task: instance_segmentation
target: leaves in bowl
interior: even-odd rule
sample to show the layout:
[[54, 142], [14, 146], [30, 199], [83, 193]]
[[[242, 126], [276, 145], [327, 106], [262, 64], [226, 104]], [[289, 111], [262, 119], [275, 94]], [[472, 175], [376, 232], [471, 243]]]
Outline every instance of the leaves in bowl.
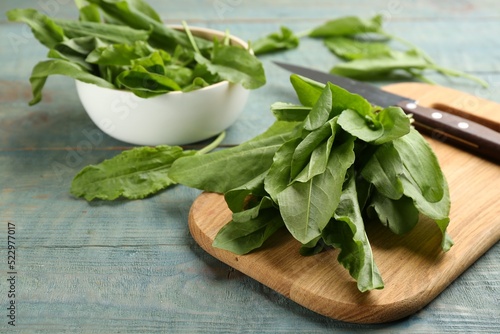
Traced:
[[238, 82], [248, 89], [255, 89], [265, 84], [265, 77], [264, 70], [259, 60], [250, 54], [247, 50], [234, 46], [221, 44], [215, 39], [214, 44], [210, 59], [203, 56], [199, 53], [195, 53], [195, 58], [199, 64], [204, 64], [210, 73], [217, 74], [222, 78], [231, 82]]
[[108, 0], [91, 0], [87, 2], [79, 2], [80, 20], [53, 19], [33, 9], [15, 9], [7, 12], [8, 20], [27, 23], [41, 44], [49, 48], [48, 57], [54, 59], [40, 62], [34, 69], [30, 79], [34, 96], [30, 104], [36, 104], [41, 100], [43, 87], [48, 77], [52, 75], [63, 75], [102, 87], [129, 90], [140, 97], [146, 98], [163, 94], [173, 91], [193, 91], [224, 80], [234, 83], [242, 84], [246, 89], [257, 89], [267, 82], [262, 64], [250, 51], [239, 46], [193, 36], [186, 24], [183, 32], [163, 25], [158, 14], [145, 1], [137, 0], [112, 1]]

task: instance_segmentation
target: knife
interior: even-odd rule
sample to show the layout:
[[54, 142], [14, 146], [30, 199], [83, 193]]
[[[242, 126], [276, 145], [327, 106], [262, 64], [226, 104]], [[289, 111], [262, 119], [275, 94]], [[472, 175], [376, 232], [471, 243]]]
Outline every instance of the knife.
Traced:
[[408, 114], [412, 114], [414, 121], [413, 125], [421, 132], [428, 134], [439, 141], [454, 145], [500, 164], [500, 133], [488, 127], [462, 117], [436, 109], [420, 106], [416, 100], [387, 92], [373, 85], [348, 78], [335, 75], [300, 66], [274, 61], [275, 64], [291, 72], [311, 79], [323, 83], [330, 82], [343, 88], [353, 93], [361, 95], [371, 103], [380, 107], [399, 106]]

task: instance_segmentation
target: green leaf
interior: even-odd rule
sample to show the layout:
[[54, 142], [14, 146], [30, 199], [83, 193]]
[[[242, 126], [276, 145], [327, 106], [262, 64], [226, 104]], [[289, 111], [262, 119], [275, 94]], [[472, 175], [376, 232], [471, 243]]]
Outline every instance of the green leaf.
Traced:
[[411, 198], [403, 196], [396, 200], [388, 198], [378, 192], [375, 192], [372, 197], [370, 206], [374, 209], [381, 223], [388, 228], [394, 233], [400, 235], [407, 233], [413, 229], [419, 220], [419, 212]]
[[298, 136], [298, 130], [300, 130], [298, 125], [301, 123], [295, 122], [275, 121], [267, 130], [253, 138], [243, 143], [244, 145], [264, 139], [276, 136], [282, 136], [282, 141], [283, 143], [289, 140], [290, 138]]
[[[283, 221], [276, 209], [261, 204], [262, 207], [259, 206], [258, 216], [241, 222], [233, 220], [221, 228], [216, 236], [212, 245], [214, 247], [227, 250], [239, 255], [247, 253], [262, 246], [267, 239], [283, 226]], [[255, 209], [251, 209], [251, 216], [254, 216]], [[269, 203], [268, 199], [264, 197], [263, 202]], [[248, 214], [243, 212], [242, 215]]]
[[330, 72], [337, 75], [359, 79], [365, 79], [378, 78], [397, 70], [422, 70], [430, 67], [431, 65], [422, 55], [412, 50], [408, 52], [392, 51], [388, 54], [381, 55], [374, 57], [357, 59], [347, 62], [337, 64]]
[[[177, 45], [174, 50], [171, 54], [171, 63], [180, 66], [185, 67], [190, 66], [190, 64], [194, 62], [194, 51], [186, 48], [180, 45]], [[196, 74], [199, 76], [203, 76], [202, 73], [208, 72], [205, 65], [196, 64], [194, 68], [195, 71], [202, 71]], [[199, 70], [198, 67], [202, 67]]]
[[151, 55], [155, 50], [149, 46], [146, 42], [138, 41], [132, 44], [112, 44], [96, 48], [88, 54], [86, 61], [93, 64], [104, 65], [106, 66], [111, 65], [122, 66], [131, 65], [133, 60]]
[[7, 12], [7, 17], [10, 21], [23, 22], [29, 25], [34, 35], [40, 43], [44, 45], [50, 49], [55, 47], [59, 43], [66, 39], [63, 29], [51, 19], [47, 16], [33, 9], [14, 9]]
[[391, 50], [389, 46], [384, 42], [360, 40], [353, 38], [338, 36], [334, 37], [330, 37], [324, 40], [325, 45], [332, 53], [345, 60], [352, 60], [366, 58], [372, 58], [384, 55], [390, 54]]
[[83, 37], [76, 37], [71, 39], [67, 39], [55, 45], [54, 49], [61, 52], [66, 55], [72, 55], [82, 57], [85, 61], [85, 59], [94, 49], [104, 47], [108, 45], [107, 43], [96, 37], [92, 36], [87, 36]]
[[404, 112], [400, 107], [389, 107], [380, 111], [376, 114], [376, 118], [377, 124], [381, 125], [383, 129], [383, 134], [372, 143], [378, 145], [385, 143], [404, 136], [410, 132], [411, 124], [410, 119]]
[[356, 189], [355, 178], [351, 170], [351, 174], [343, 190], [338, 206], [335, 211], [334, 216], [335, 220], [330, 222], [322, 233], [323, 239], [326, 244], [342, 249], [338, 256], [338, 261], [348, 270], [352, 277], [357, 280], [358, 289], [362, 292], [374, 289], [381, 289], [384, 285], [379, 271], [374, 261], [372, 250], [368, 238], [366, 234], [358, 200]]
[[[311, 156], [312, 154], [320, 144], [326, 141], [330, 138], [332, 143], [336, 132], [337, 117], [325, 123], [321, 127], [307, 134], [297, 147], [293, 153], [291, 163], [291, 178], [294, 179], [302, 171], [309, 161], [313, 162]], [[328, 153], [327, 159], [328, 161], [329, 154]]]
[[376, 145], [380, 145], [406, 135], [410, 130], [410, 120], [399, 107], [389, 107], [379, 111], [375, 116], [372, 112], [368, 113], [365, 106], [363, 113], [358, 112], [359, 108], [355, 111], [350, 109], [346, 109], [340, 114], [338, 123], [344, 130], [366, 142], [370, 142]]
[[181, 84], [171, 76], [166, 74], [165, 64], [161, 55], [159, 51], [155, 51], [150, 54], [146, 56], [140, 58], [132, 59], [131, 61], [133, 69], [140, 67], [144, 68], [147, 72], [166, 76], [173, 80], [177, 84], [180, 90]]
[[413, 199], [415, 205], [420, 212], [426, 216], [437, 221], [440, 220], [444, 220], [448, 218], [450, 209], [450, 200], [448, 186], [446, 182], [441, 186], [444, 194], [441, 200], [437, 202], [429, 202], [423, 195], [418, 185], [412, 180], [407, 171], [405, 171], [405, 174], [401, 177], [401, 181], [403, 185], [404, 191], [404, 195], [409, 197]]
[[271, 105], [271, 110], [277, 120], [283, 121], [298, 122], [304, 121], [311, 110], [311, 107], [301, 106], [303, 105], [297, 105], [289, 103], [277, 102]]
[[430, 202], [426, 200], [418, 186], [411, 178], [407, 171], [401, 179], [403, 186], [405, 195], [413, 199], [414, 205], [419, 211], [421, 213], [435, 221], [442, 234], [442, 242], [441, 246], [444, 251], [448, 251], [453, 245], [453, 241], [446, 231], [449, 223], [450, 201], [448, 185], [445, 179], [444, 182], [441, 186], [444, 193], [442, 199], [438, 202]]
[[163, 68], [166, 76], [172, 79], [181, 86], [183, 91], [186, 91], [186, 87], [191, 84], [193, 89], [194, 87], [201, 88], [205, 87], [209, 85], [206, 81], [201, 78], [195, 81], [196, 78], [193, 78], [193, 72], [190, 68], [177, 66], [178, 65], [168, 65]]
[[255, 55], [259, 55], [283, 50], [288, 50], [297, 48], [299, 45], [299, 39], [289, 28], [282, 26], [279, 32], [272, 33], [255, 41], [252, 42], [251, 45]]
[[454, 242], [451, 237], [447, 232], [446, 230], [449, 224], [450, 220], [449, 218], [445, 218], [445, 219], [435, 221], [436, 223], [443, 235], [441, 243], [441, 247], [445, 253], [446, 252], [449, 251], [454, 244]]
[[112, 84], [114, 81], [107, 78], [97, 66], [86, 61], [87, 56], [95, 49], [107, 46], [108, 44], [100, 39], [93, 36], [86, 36], [84, 37], [77, 37], [70, 39], [68, 39], [56, 45], [55, 48], [50, 50], [47, 57], [52, 58], [65, 59], [77, 64], [88, 71], [93, 74], [98, 75]]
[[404, 164], [404, 174], [400, 177], [403, 187], [405, 196], [412, 198], [415, 206], [422, 214], [434, 220], [442, 233], [442, 247], [444, 251], [449, 250], [454, 243], [446, 231], [450, 221], [449, 217], [450, 207], [450, 196], [447, 182], [439, 166], [437, 159], [425, 139], [415, 130], [412, 128], [409, 134], [394, 141], [394, 146], [397, 150]]
[[161, 17], [160, 16], [146, 1], [142, 0], [127, 0], [127, 2], [131, 7], [132, 8], [148, 17], [157, 22], [162, 23]]
[[240, 186], [248, 182], [268, 170], [272, 163], [274, 154], [282, 144], [289, 139], [296, 124], [287, 122], [278, 122], [265, 133], [247, 142], [231, 148], [204, 155], [197, 155], [190, 157], [180, 159], [174, 163], [170, 171], [169, 176], [177, 182], [187, 186], [208, 191], [223, 193]]
[[185, 151], [179, 146], [164, 146], [135, 148], [124, 152], [116, 156], [97, 165], [91, 165], [84, 168], [75, 176], [71, 186], [71, 192], [74, 196], [83, 197], [89, 201], [95, 199], [112, 200], [122, 197], [130, 199], [136, 199], [143, 198], [176, 183], [168, 177], [169, 169], [174, 161], [181, 157], [192, 155], [196, 151]]
[[[391, 35], [384, 31], [380, 28], [373, 31], [368, 30], [370, 38], [374, 34], [382, 38], [395, 40], [410, 48], [403, 52], [391, 49], [388, 44], [363, 36], [360, 39], [360, 34], [344, 34], [338, 32], [343, 30], [331, 30], [332, 35], [328, 36], [326, 32], [324, 43], [327, 48], [339, 57], [350, 61], [338, 64], [329, 71], [333, 74], [364, 80], [381, 79], [387, 79], [394, 75], [399, 75], [399, 72], [429, 83], [435, 83], [421, 74], [425, 70], [432, 70], [449, 77], [462, 77], [478, 83], [484, 87], [488, 87], [488, 83], [478, 77], [456, 70], [442, 67], [438, 65], [423, 51], [404, 39]], [[339, 21], [345, 20], [351, 22], [350, 18], [343, 18]]]
[[293, 182], [306, 182], [313, 177], [322, 173], [326, 170], [328, 161], [333, 143], [336, 134], [332, 134], [327, 141], [323, 142], [316, 147], [313, 151], [307, 164], [298, 174], [293, 180]]
[[[213, 74], [208, 70], [206, 65], [197, 63], [196, 64], [193, 70], [192, 77], [194, 78], [198, 77], [202, 79], [206, 82], [211, 84], [219, 82], [223, 80], [220, 77], [217, 73]], [[193, 56], [193, 62], [194, 60], [194, 54]], [[174, 60], [173, 63], [175, 63]], [[181, 66], [183, 65], [178, 65]]]
[[263, 196], [259, 198], [253, 198], [253, 202], [251, 206], [244, 210], [239, 211], [232, 214], [233, 221], [241, 223], [250, 221], [258, 217], [260, 212], [264, 209], [274, 208], [274, 203], [268, 196]]
[[361, 171], [363, 178], [373, 184], [382, 195], [391, 199], [396, 200], [402, 197], [403, 193], [403, 188], [400, 177], [404, 172], [404, 167], [398, 152], [394, 147], [392, 143], [385, 143], [377, 148], [377, 149], [365, 165]]
[[63, 75], [88, 83], [95, 84], [102, 87], [115, 89], [114, 85], [103, 79], [88, 72], [80, 66], [67, 60], [59, 59], [55, 59], [39, 62], [33, 69], [30, 79], [33, 94], [33, 98], [30, 102], [31, 106], [41, 101], [42, 97], [41, 92], [49, 75]]
[[382, 17], [378, 15], [370, 19], [364, 19], [354, 16], [343, 17], [328, 21], [309, 32], [309, 37], [320, 37], [322, 38], [336, 36], [349, 36], [373, 32], [378, 32], [382, 30]]
[[202, 78], [198, 77], [197, 77], [193, 79], [192, 83], [185, 86], [182, 89], [183, 92], [188, 92], [203, 88], [208, 86], [211, 85]]
[[91, 36], [115, 43], [123, 44], [132, 43], [136, 41], [147, 41], [151, 32], [148, 30], [141, 30], [119, 25], [108, 24], [103, 24], [100, 22], [80, 21], [61, 19], [54, 19], [54, 22], [58, 25], [63, 28], [65, 35], [70, 38]]
[[313, 107], [316, 103], [321, 95], [324, 89], [325, 85], [308, 78], [294, 74], [290, 76], [291, 83], [294, 89], [301, 104], [307, 107]]
[[80, 66], [83, 69], [91, 73], [93, 72], [94, 68], [92, 65], [85, 62], [84, 58], [78, 55], [73, 54], [69, 52], [64, 53], [55, 49], [50, 49], [46, 56], [49, 58], [56, 59], [60, 59], [71, 62], [75, 64]]
[[274, 201], [278, 203], [278, 194], [288, 186], [291, 180], [291, 162], [292, 156], [296, 148], [303, 139], [295, 137], [291, 139], [280, 146], [273, 156], [273, 161], [265, 178], [264, 185], [267, 192]]
[[358, 173], [355, 180], [356, 184], [356, 189], [358, 197], [358, 201], [360, 209], [364, 211], [372, 192], [373, 192], [373, 185], [369, 182], [367, 181]]
[[329, 83], [328, 85], [332, 91], [332, 98], [333, 102], [332, 109], [332, 116], [340, 115], [344, 110], [349, 109], [354, 110], [361, 115], [369, 120], [373, 120], [374, 116], [372, 112], [372, 106], [366, 99], [361, 96], [357, 94], [352, 93], [343, 88], [333, 84]]
[[330, 114], [332, 110], [332, 91], [330, 88], [331, 84], [329, 82], [323, 89], [321, 94], [316, 102], [313, 106], [309, 114], [306, 118], [304, 122], [304, 129], [311, 131], [318, 129], [326, 123], [330, 117]]
[[338, 123], [342, 128], [343, 130], [360, 139], [366, 142], [372, 142], [376, 140], [382, 136], [384, 132], [383, 126], [375, 126], [372, 118], [368, 118], [364, 117], [357, 112], [351, 109], [345, 109], [340, 115], [338, 119]]
[[96, 5], [92, 4], [84, 6], [83, 6], [79, 8], [79, 19], [80, 21], [91, 22], [100, 22], [102, 21], [100, 16], [99, 9]]
[[246, 201], [249, 195], [265, 197], [264, 184], [264, 180], [267, 174], [267, 171], [263, 173], [258, 175], [254, 178], [250, 180], [246, 183], [236, 188], [234, 188], [226, 192], [224, 195], [225, 200], [229, 208], [232, 212], [236, 212], [243, 211], [246, 205]]
[[74, 0], [74, 2], [77, 8], [80, 9], [84, 7], [89, 5], [90, 4], [86, 1], [88, 0]]
[[165, 76], [159, 74], [148, 72], [143, 66], [135, 66], [131, 71], [124, 71], [116, 78], [117, 84], [121, 89], [123, 87], [132, 92], [139, 97], [146, 98], [157, 96], [173, 91], [177, 91], [181, 90], [180, 86], [173, 80]]
[[420, 134], [417, 130], [411, 129], [410, 133], [393, 141], [394, 147], [398, 152], [405, 167], [409, 174], [409, 178], [415, 182], [424, 198], [430, 203], [439, 202], [445, 194], [444, 187], [446, 181], [439, 165], [437, 158], [428, 143]]
[[347, 169], [351, 166], [354, 161], [354, 140], [352, 139], [339, 146], [332, 149], [331, 155], [324, 173], [316, 176], [304, 183], [300, 182], [294, 182], [277, 195], [280, 211], [286, 226], [295, 239], [304, 244], [309, 242], [320, 235], [332, 216], [338, 205], [342, 191], [342, 187]]
[[[89, 2], [97, 5], [108, 17], [112, 18], [114, 22], [118, 22], [123, 25], [136, 29], [151, 31], [150, 42], [156, 47], [169, 51], [173, 51], [176, 47], [179, 44], [185, 47], [191, 48], [191, 44], [185, 33], [168, 27], [162, 22], [158, 14], [149, 6], [144, 1], [130, 0], [88, 0]], [[195, 37], [198, 47], [205, 50], [213, 44], [209, 41]]]
[[[331, 117], [339, 114], [346, 109], [353, 109], [363, 116], [367, 116], [370, 118], [374, 118], [371, 104], [364, 98], [357, 94], [354, 94], [334, 84], [328, 83], [328, 87], [330, 88], [332, 97], [332, 111], [330, 115]], [[311, 107], [315, 106], [323, 93], [325, 88], [325, 85], [308, 78], [294, 74], [292, 74], [290, 80], [300, 102], [305, 106]]]
[[211, 57], [209, 60], [197, 52], [194, 57], [198, 63], [205, 65], [212, 74], [218, 74], [221, 78], [233, 83], [238, 83], [248, 89], [255, 89], [264, 85], [266, 81], [264, 70], [261, 62], [254, 56], [246, 50], [238, 46], [222, 45], [215, 41]]

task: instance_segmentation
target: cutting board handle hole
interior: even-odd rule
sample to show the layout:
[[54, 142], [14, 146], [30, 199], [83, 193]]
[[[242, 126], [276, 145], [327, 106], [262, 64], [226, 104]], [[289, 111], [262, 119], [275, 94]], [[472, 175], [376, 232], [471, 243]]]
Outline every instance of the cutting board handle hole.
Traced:
[[435, 103], [430, 106], [433, 108], [445, 112], [459, 116], [470, 120], [485, 126], [495, 131], [500, 132], [500, 123], [498, 123], [488, 119], [474, 115], [464, 110], [441, 103]]

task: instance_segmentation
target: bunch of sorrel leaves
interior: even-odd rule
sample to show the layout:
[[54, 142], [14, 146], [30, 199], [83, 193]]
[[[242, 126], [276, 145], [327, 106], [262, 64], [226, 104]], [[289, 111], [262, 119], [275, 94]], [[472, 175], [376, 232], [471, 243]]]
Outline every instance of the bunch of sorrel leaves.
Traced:
[[398, 107], [380, 108], [372, 105], [362, 97], [330, 83], [324, 85], [300, 76], [292, 75], [291, 81], [301, 105], [280, 102], [272, 105], [272, 110], [277, 120], [268, 130], [254, 138], [235, 147], [214, 151], [210, 151], [218, 145], [218, 140], [200, 151], [184, 151], [179, 147], [166, 146], [134, 148], [96, 166], [87, 166], [74, 178], [71, 188], [72, 195], [93, 199], [142, 198], [175, 183], [211, 192], [223, 193], [228, 206], [233, 213], [231, 221], [220, 230], [214, 241], [214, 246], [239, 254], [247, 253], [262, 246], [267, 238], [279, 230], [288, 232], [302, 244], [301, 253], [305, 255], [318, 253], [325, 247], [341, 248], [338, 260], [356, 280], [360, 291], [383, 288], [383, 282], [374, 260], [365, 228], [365, 220], [377, 220], [396, 234], [403, 234], [413, 229], [422, 214], [434, 220], [442, 233], [442, 247], [445, 252], [454, 244], [446, 232], [449, 221], [450, 201], [447, 184], [436, 157], [427, 142], [411, 125], [411, 119]]
[[[335, 65], [329, 72], [334, 74], [361, 80], [386, 80], [402, 73], [408, 77], [431, 83], [435, 83], [425, 76], [425, 72], [434, 71], [445, 76], [466, 78], [487, 87], [487, 83], [481, 79], [469, 74], [440, 66], [428, 55], [421, 49], [404, 39], [389, 33], [383, 29], [383, 18], [379, 14], [369, 19], [364, 19], [354, 16], [347, 16], [328, 21], [317, 27], [307, 31], [295, 33], [288, 27], [282, 26], [279, 32], [274, 32], [252, 42], [252, 48], [257, 55], [299, 48], [300, 38], [307, 37], [323, 40], [325, 46], [335, 55], [344, 61]], [[399, 48], [393, 48], [390, 42], [394, 42]]]
[[49, 75], [63, 75], [85, 82], [108, 88], [129, 90], [138, 96], [146, 98], [163, 94], [173, 91], [192, 91], [225, 80], [239, 84], [248, 89], [255, 89], [265, 84], [266, 80], [262, 64], [250, 51], [231, 44], [229, 34], [221, 41], [215, 39], [211, 41], [193, 36], [185, 22], [183, 32], [164, 25], [157, 13], [143, 0], [76, 0], [79, 10], [79, 20], [71, 20], [51, 18], [33, 9], [15, 9], [6, 13], [9, 20], [23, 22], [29, 25], [38, 41], [49, 49], [48, 60], [39, 62], [34, 68], [30, 78], [33, 94], [31, 105], [38, 103], [42, 98], [42, 90]]

